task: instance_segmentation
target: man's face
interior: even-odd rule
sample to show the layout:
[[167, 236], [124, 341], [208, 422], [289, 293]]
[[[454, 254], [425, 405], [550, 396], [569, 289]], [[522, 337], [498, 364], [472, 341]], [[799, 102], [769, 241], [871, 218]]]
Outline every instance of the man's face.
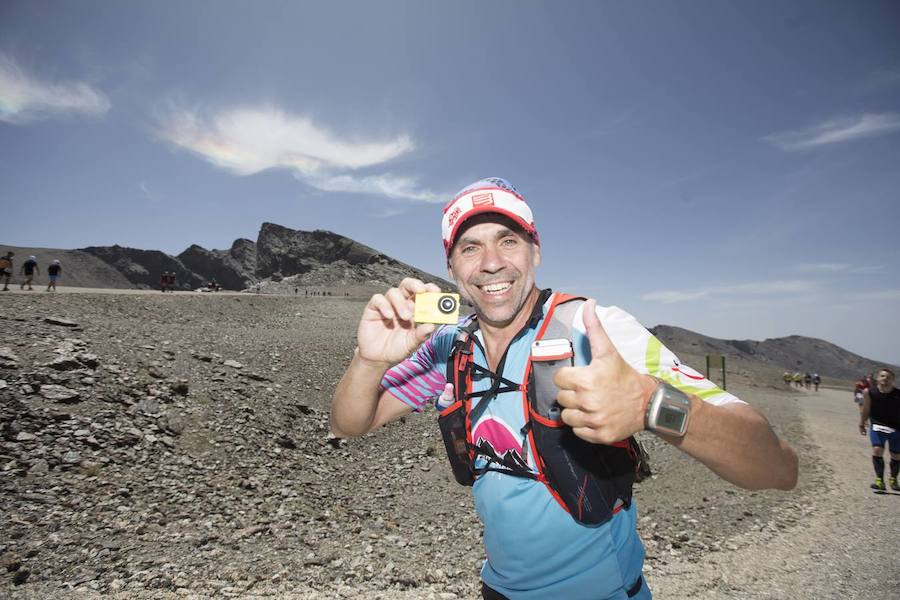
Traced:
[[887, 370], [883, 370], [878, 373], [877, 380], [879, 386], [884, 387], [889, 387], [893, 385], [894, 380], [894, 376]]
[[472, 218], [459, 235], [450, 255], [448, 273], [457, 283], [461, 296], [473, 303], [482, 322], [498, 327], [506, 326], [513, 320], [522, 308], [534, 286], [536, 268], [540, 263], [540, 250], [527, 235], [510, 220], [498, 215], [488, 214]]

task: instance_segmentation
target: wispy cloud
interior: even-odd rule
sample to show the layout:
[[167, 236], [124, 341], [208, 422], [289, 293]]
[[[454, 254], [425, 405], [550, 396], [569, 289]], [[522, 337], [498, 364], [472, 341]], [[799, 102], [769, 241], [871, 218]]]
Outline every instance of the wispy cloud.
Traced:
[[446, 198], [431, 191], [419, 189], [415, 179], [387, 174], [358, 177], [350, 175], [342, 175], [323, 177], [307, 177], [306, 181], [315, 187], [324, 191], [379, 194], [390, 198], [416, 200], [427, 202], [443, 202]]
[[157, 202], [158, 200], [157, 195], [152, 192], [148, 184], [144, 181], [140, 181], [138, 184], [138, 188], [144, 198], [152, 202]]
[[56, 115], [75, 113], [94, 116], [106, 113], [111, 107], [109, 99], [101, 92], [82, 82], [74, 81], [63, 81], [59, 82], [41, 81], [24, 71], [8, 56], [0, 54], [0, 121], [15, 124], [24, 124]]
[[854, 293], [853, 299], [858, 300], [900, 300], [900, 289], [888, 289], [890, 290], [872, 291], [860, 292]]
[[886, 266], [882, 265], [856, 266], [845, 263], [802, 263], [794, 266], [794, 270], [806, 273], [851, 273], [855, 274], [876, 273], [883, 271]]
[[684, 290], [667, 290], [651, 292], [641, 296], [641, 300], [665, 303], [673, 303], [691, 301], [716, 296], [748, 296], [794, 294], [808, 293], [814, 290], [814, 286], [811, 282], [803, 281], [770, 281], [766, 282], [754, 282], [729, 286], [717, 286]]
[[171, 105], [162, 115], [157, 135], [178, 147], [189, 150], [217, 167], [237, 175], [251, 175], [270, 169], [288, 169], [299, 179], [320, 190], [372, 194], [409, 200], [428, 201], [436, 200], [437, 196], [430, 191], [419, 189], [412, 178], [385, 174], [358, 176], [351, 171], [382, 165], [413, 150], [416, 146], [408, 135], [401, 135], [381, 141], [343, 139], [306, 116], [294, 115], [273, 106], [250, 107], [208, 112]]
[[806, 129], [772, 134], [764, 137], [763, 140], [787, 151], [800, 150], [862, 138], [878, 136], [900, 131], [900, 113], [866, 113], [858, 116], [832, 119], [818, 125]]

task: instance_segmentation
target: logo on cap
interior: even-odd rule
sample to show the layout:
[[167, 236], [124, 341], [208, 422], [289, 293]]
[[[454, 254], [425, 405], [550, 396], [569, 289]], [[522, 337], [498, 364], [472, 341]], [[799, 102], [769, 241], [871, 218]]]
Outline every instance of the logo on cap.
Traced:
[[473, 195], [471, 199], [473, 207], [494, 205], [493, 193], [485, 193], [483, 194]]
[[450, 227], [453, 227], [457, 220], [461, 215], [462, 213], [461, 209], [457, 206], [452, 211], [448, 218], [448, 223]]

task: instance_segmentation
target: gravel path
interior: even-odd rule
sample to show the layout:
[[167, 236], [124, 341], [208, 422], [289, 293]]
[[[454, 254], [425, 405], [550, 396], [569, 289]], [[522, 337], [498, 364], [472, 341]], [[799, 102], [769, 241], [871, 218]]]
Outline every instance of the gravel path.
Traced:
[[702, 562], [681, 564], [663, 580], [652, 581], [658, 598], [812, 599], [900, 598], [900, 493], [875, 494], [869, 487], [873, 477], [867, 439], [859, 435], [856, 427], [859, 414], [847, 391], [824, 390], [818, 394], [803, 394], [799, 401], [805, 425], [814, 446], [802, 459], [801, 480], [806, 479], [813, 461], [818, 462], [825, 468], [826, 475], [818, 494], [809, 495], [811, 511], [797, 526], [774, 537], [760, 540], [759, 532], [746, 533], [737, 542], [744, 547], [735, 552], [712, 554]]
[[[84, 293], [12, 292], [0, 300], [0, 468], [0, 557], [10, 572], [0, 574], [1, 598], [254, 598], [446, 600], [476, 598], [482, 549], [469, 493], [451, 481], [432, 412], [392, 424], [361, 439], [338, 443], [326, 436], [330, 394], [352, 352], [361, 299], [144, 292]], [[801, 455], [801, 481], [794, 492], [738, 490], [653, 436], [646, 436], [655, 476], [636, 487], [640, 532], [647, 551], [645, 574], [656, 598], [897, 598], [900, 548], [896, 534], [900, 494], [872, 494], [868, 443], [856, 430], [857, 413], [848, 391], [805, 392], [736, 385], [728, 388], [760, 410]], [[456, 562], [440, 570], [433, 562], [447, 551], [451, 539]], [[13, 584], [25, 568], [32, 574], [24, 585]], [[759, 373], [748, 372], [748, 380], [766, 381]]]

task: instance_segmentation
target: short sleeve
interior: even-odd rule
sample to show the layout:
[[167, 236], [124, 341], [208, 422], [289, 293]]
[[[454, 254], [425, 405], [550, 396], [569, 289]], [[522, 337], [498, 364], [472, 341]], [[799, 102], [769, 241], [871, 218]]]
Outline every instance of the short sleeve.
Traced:
[[410, 357], [388, 370], [383, 377], [380, 386], [383, 391], [387, 391], [417, 412], [421, 412], [426, 405], [434, 402], [443, 391], [446, 383], [446, 365], [458, 328], [445, 326], [440, 328], [413, 353]]
[[[720, 405], [736, 402], [743, 403], [739, 398], [725, 391], [690, 367], [680, 362], [676, 355], [666, 347], [631, 315], [618, 307], [603, 307], [597, 306], [597, 315], [620, 355], [638, 372], [652, 375], [661, 379], [688, 394], [694, 395], [711, 404]], [[574, 317], [573, 326], [573, 336], [581, 336], [575, 342], [576, 349], [582, 353], [584, 364], [590, 363], [590, 346], [585, 333], [582, 314], [583, 309], [579, 309]]]

